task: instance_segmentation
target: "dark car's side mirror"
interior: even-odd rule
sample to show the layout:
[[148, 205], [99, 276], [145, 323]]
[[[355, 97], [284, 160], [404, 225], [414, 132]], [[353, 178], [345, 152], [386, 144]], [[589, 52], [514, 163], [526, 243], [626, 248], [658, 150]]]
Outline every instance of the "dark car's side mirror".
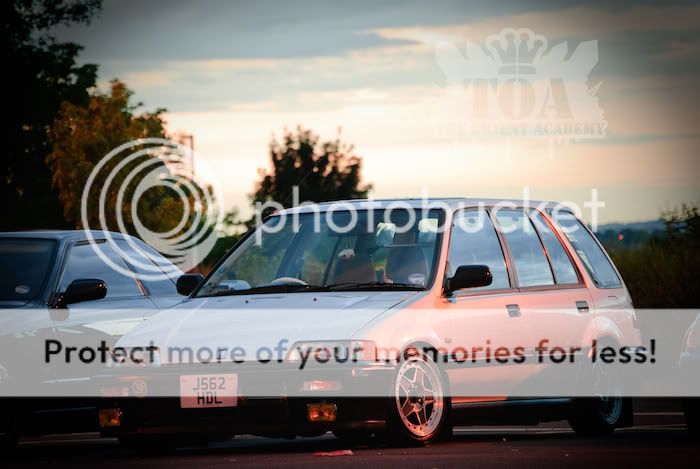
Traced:
[[198, 273], [192, 274], [184, 274], [178, 278], [176, 284], [177, 292], [182, 295], [189, 296], [197, 287], [203, 279], [202, 275]]
[[59, 309], [71, 304], [87, 301], [99, 300], [105, 298], [107, 291], [107, 285], [102, 279], [77, 279], [70, 283], [65, 292], [59, 298], [55, 305]]
[[491, 284], [493, 280], [491, 272], [489, 267], [484, 265], [464, 265], [458, 267], [454, 275], [447, 280], [445, 288], [447, 293], [450, 293], [461, 289], [487, 286]]

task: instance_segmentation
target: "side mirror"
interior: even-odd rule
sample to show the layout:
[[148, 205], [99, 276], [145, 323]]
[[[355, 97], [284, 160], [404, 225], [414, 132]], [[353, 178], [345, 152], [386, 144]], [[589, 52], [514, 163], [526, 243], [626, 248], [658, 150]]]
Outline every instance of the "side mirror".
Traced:
[[447, 280], [445, 290], [449, 293], [462, 289], [486, 286], [490, 285], [493, 281], [491, 272], [489, 267], [484, 265], [464, 265], [458, 267], [454, 275]]
[[102, 299], [107, 295], [107, 287], [105, 281], [98, 279], [77, 279], [70, 283], [66, 290], [54, 305], [58, 308], [63, 308], [67, 305], [86, 301], [90, 301]]
[[178, 278], [176, 284], [177, 292], [182, 295], [189, 296], [203, 280], [203, 276], [198, 273], [193, 274], [184, 274]]

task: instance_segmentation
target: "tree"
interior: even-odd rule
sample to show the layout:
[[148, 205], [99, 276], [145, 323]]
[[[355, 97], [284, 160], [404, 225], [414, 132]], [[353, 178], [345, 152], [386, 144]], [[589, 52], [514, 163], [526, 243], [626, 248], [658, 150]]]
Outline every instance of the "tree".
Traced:
[[[310, 130], [306, 130], [299, 127], [295, 134], [285, 130], [281, 143], [273, 138], [270, 144], [271, 171], [260, 170], [261, 178], [256, 185], [256, 190], [250, 197], [252, 202], [276, 201], [287, 207], [291, 206], [293, 201], [292, 194], [294, 186], [299, 186], [299, 200], [318, 202], [366, 197], [371, 185], [360, 185], [361, 175], [361, 158], [355, 155], [352, 146], [341, 142], [339, 133], [334, 141], [319, 143], [319, 137]], [[241, 220], [237, 209], [233, 209], [224, 219], [225, 234], [218, 239], [214, 248], [200, 266], [200, 271], [207, 272], [241, 237], [240, 229], [244, 227], [251, 228], [255, 222], [254, 217], [246, 222]]]
[[261, 177], [251, 198], [253, 203], [257, 202], [276, 201], [286, 207], [293, 205], [292, 193], [294, 186], [299, 186], [299, 201], [323, 202], [342, 199], [365, 198], [372, 185], [360, 185], [362, 160], [354, 152], [354, 146], [341, 142], [339, 130], [335, 140], [320, 143], [319, 137], [310, 130], [298, 127], [295, 134], [286, 130], [280, 142], [273, 137], [270, 146], [271, 172], [260, 170]]
[[[85, 107], [65, 102], [50, 131], [50, 138], [54, 148], [47, 158], [52, 176], [52, 182], [58, 192], [65, 219], [74, 227], [81, 227], [81, 198], [89, 176], [95, 167], [110, 151], [127, 142], [148, 137], [165, 137], [164, 122], [161, 115], [164, 109], [136, 114], [137, 105], [130, 105], [131, 92], [124, 83], [113, 80], [109, 94], [94, 92]], [[124, 220], [128, 232], [135, 234], [131, 210], [134, 190], [144, 174], [134, 170], [138, 165], [158, 155], [147, 154], [136, 159], [115, 174], [115, 178], [108, 186], [105, 213], [106, 222], [110, 230], [118, 230], [117, 215]], [[175, 227], [183, 214], [183, 202], [175, 192], [167, 188], [160, 186], [147, 191], [138, 200], [137, 213], [140, 220], [146, 227], [154, 231], [163, 232]], [[133, 147], [127, 152], [118, 154], [98, 173], [88, 198], [88, 218], [91, 227], [99, 226], [98, 196], [108, 177], [126, 157], [143, 147]], [[124, 202], [117, 207], [118, 190], [126, 184]], [[166, 172], [165, 164], [154, 160], [150, 170], [161, 165]], [[127, 184], [126, 178], [130, 173], [136, 176]]]
[[50, 2], [30, 0], [10, 0], [3, 3], [4, 31], [3, 39], [6, 43], [5, 76], [7, 93], [5, 105], [9, 112], [4, 124], [5, 132], [3, 159], [0, 165], [0, 196], [5, 206], [5, 215], [0, 223], [1, 229], [21, 229], [45, 226], [61, 227], [66, 225], [56, 192], [51, 186], [50, 175], [44, 160], [52, 148], [48, 139], [48, 130], [64, 101], [79, 105], [87, 103], [89, 97], [88, 90], [95, 85], [97, 66], [92, 64], [76, 65], [76, 59], [81, 47], [73, 43], [59, 43], [47, 32], [59, 24], [87, 23], [100, 7], [101, 0], [54, 1]]
[[637, 248], [611, 251], [610, 255], [621, 274], [631, 294], [635, 307], [640, 308], [700, 308], [700, 297], [697, 292], [700, 291], [700, 206], [696, 204], [683, 204], [678, 208], [661, 214], [667, 230], [661, 236], [657, 235], [647, 240]]

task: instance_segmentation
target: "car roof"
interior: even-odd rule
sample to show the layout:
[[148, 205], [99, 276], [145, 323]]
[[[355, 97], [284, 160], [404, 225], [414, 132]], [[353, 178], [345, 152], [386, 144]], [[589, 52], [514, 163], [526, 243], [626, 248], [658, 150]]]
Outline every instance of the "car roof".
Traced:
[[390, 204], [400, 203], [396, 208], [406, 207], [415, 208], [447, 208], [451, 210], [468, 207], [491, 206], [498, 204], [506, 205], [513, 205], [518, 207], [545, 208], [562, 208], [562, 203], [548, 201], [513, 199], [445, 197], [446, 198], [409, 198], [363, 199], [340, 200], [299, 206], [280, 210], [275, 214], [283, 215], [312, 212], [316, 210], [323, 211], [328, 211], [331, 207], [335, 206], [334, 210], [340, 210], [339, 204], [359, 210], [387, 208]]
[[105, 239], [109, 237], [116, 239], [128, 239], [126, 238], [137, 239], [132, 236], [117, 232], [96, 230], [25, 230], [25, 231], [0, 232], [0, 238], [15, 238], [38, 239], [51, 239], [61, 241], [76, 241], [88, 239], [87, 231], [89, 231], [93, 239]]

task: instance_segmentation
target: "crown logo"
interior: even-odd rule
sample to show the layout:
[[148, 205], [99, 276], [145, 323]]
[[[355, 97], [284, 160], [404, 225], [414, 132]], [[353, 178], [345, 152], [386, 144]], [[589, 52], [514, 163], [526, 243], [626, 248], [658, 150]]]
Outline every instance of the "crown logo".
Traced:
[[488, 36], [485, 46], [495, 60], [502, 62], [498, 68], [498, 74], [517, 75], [536, 75], [536, 65], [540, 60], [547, 47], [547, 41], [544, 36], [538, 35], [528, 29], [520, 29], [516, 30], [511, 28], [502, 30], [499, 34]]
[[595, 96], [599, 85], [591, 88], [588, 84], [589, 74], [598, 61], [598, 44], [596, 40], [580, 42], [570, 54], [567, 41], [549, 44], [545, 37], [525, 28], [507, 28], [498, 33], [490, 35], [481, 45], [467, 41], [463, 50], [445, 41], [436, 42], [436, 62], [445, 74], [446, 82], [443, 104], [435, 115], [436, 122], [443, 123], [448, 132], [459, 132], [470, 138], [500, 138], [504, 136], [543, 137], [558, 141], [604, 138], [607, 122]]

